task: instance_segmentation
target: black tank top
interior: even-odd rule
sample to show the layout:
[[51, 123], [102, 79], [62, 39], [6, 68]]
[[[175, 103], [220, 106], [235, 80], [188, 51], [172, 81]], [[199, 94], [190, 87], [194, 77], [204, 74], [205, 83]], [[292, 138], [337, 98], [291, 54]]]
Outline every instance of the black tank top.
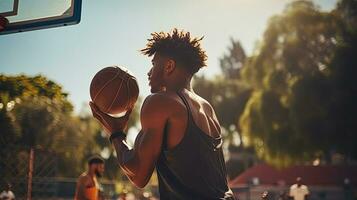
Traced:
[[164, 133], [163, 148], [156, 165], [157, 174], [158, 174], [160, 198], [162, 200], [211, 200], [209, 199], [233, 200], [234, 198], [232, 191], [228, 187], [226, 176], [226, 169], [222, 149], [222, 138], [213, 138], [202, 131], [194, 122], [189, 104], [183, 95], [179, 93], [177, 93], [184, 103], [187, 109], [188, 115], [187, 127], [183, 137], [179, 144], [172, 149], [168, 150], [167, 147], [167, 132]]

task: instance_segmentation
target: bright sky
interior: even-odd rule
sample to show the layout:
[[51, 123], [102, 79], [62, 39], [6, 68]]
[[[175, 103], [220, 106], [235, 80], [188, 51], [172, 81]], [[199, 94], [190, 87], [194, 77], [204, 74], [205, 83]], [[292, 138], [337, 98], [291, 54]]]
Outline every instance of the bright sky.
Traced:
[[[104, 67], [114, 65], [124, 65], [137, 76], [140, 88], [140, 96], [146, 96], [150, 93], [146, 74], [151, 66], [150, 59], [140, 54], [139, 49], [143, 48], [151, 33], [157, 31], [169, 31], [176, 27], [190, 32], [194, 36], [204, 36], [203, 47], [208, 55], [208, 66], [199, 73], [211, 76], [220, 71], [218, 59], [227, 51], [231, 37], [241, 42], [248, 55], [251, 53], [257, 40], [260, 40], [265, 29], [270, 16], [281, 13], [290, 0], [156, 0], [144, 1], [132, 0], [128, 1], [120, 0], [108, 0], [104, 1], [82, 0], [82, 18], [80, 24], [71, 26], [5, 35], [0, 35], [0, 73], [11, 75], [23, 73], [30, 75], [41, 74], [63, 86], [64, 91], [69, 93], [69, 99], [74, 104], [76, 112], [90, 100], [89, 93], [90, 82], [95, 73]], [[314, 0], [324, 10], [331, 10], [335, 5], [337, 0]]]

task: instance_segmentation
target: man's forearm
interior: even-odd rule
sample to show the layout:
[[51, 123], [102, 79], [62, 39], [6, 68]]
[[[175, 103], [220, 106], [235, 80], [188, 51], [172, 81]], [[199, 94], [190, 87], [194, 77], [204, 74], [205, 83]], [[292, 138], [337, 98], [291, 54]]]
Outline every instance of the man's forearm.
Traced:
[[118, 162], [121, 168], [128, 177], [129, 175], [129, 178], [135, 175], [135, 170], [133, 164], [134, 154], [134, 150], [129, 150], [128, 146], [124, 143], [123, 138], [116, 138], [114, 139], [113, 140], [113, 145], [115, 149], [117, 156]]

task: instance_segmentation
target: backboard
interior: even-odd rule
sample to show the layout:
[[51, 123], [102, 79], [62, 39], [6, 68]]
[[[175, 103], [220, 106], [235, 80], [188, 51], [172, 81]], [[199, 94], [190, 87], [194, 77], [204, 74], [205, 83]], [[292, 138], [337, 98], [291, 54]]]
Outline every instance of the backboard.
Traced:
[[0, 15], [6, 18], [10, 22], [6, 25], [4, 30], [0, 31], [0, 35], [41, 29], [63, 26], [78, 24], [80, 22], [81, 12], [81, 6], [82, 0], [0, 0]]

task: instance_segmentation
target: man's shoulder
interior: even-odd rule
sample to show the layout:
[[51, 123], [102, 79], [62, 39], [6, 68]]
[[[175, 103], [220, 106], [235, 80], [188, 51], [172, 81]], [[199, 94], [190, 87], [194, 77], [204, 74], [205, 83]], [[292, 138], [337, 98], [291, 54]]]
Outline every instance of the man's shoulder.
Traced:
[[83, 173], [78, 177], [78, 181], [84, 182], [90, 180], [90, 176], [85, 172]]
[[154, 93], [146, 97], [146, 98], [143, 105], [148, 105], [152, 106], [159, 105], [158, 108], [159, 109], [167, 106], [171, 106], [175, 104], [179, 104], [178, 98], [176, 94], [175, 96], [175, 93], [169, 92], [157, 92], [159, 93]]
[[1, 198], [6, 197], [10, 197], [14, 198], [15, 197], [13, 192], [11, 191], [2, 191], [0, 194], [0, 196]]
[[188, 93], [190, 98], [194, 101], [200, 104], [204, 109], [204, 110], [212, 115], [213, 115], [214, 111], [215, 112], [211, 104], [205, 99], [196, 93], [194, 92], [190, 92], [192, 93]]
[[[153, 120], [166, 120], [172, 116], [185, 111], [186, 110], [185, 105], [181, 102], [179, 97], [174, 93], [166, 92], [159, 92], [161, 93], [156, 93], [152, 94], [147, 97], [146, 98], [142, 106], [141, 111], [141, 116], [142, 120], [145, 119], [150, 121]], [[156, 119], [151, 119], [154, 118]]]
[[193, 95], [196, 100], [202, 103], [206, 104], [210, 104], [208, 101], [201, 96], [194, 92], [189, 93], [192, 94], [189, 96]]
[[307, 190], [309, 188], [305, 185], [301, 185], [301, 188], [305, 190]]
[[14, 193], [11, 191], [9, 191], [9, 195], [13, 198], [15, 197]]
[[166, 99], [171, 99], [176, 96], [178, 95], [174, 92], [162, 91], [160, 92], [153, 93], [147, 96], [146, 99], [150, 99], [154, 98], [161, 99], [159, 98]]
[[296, 189], [297, 188], [297, 184], [292, 184], [294, 185], [291, 185], [290, 189]]
[[198, 100], [201, 104], [210, 109], [213, 109], [212, 105], [205, 99], [202, 97], [196, 94]]

